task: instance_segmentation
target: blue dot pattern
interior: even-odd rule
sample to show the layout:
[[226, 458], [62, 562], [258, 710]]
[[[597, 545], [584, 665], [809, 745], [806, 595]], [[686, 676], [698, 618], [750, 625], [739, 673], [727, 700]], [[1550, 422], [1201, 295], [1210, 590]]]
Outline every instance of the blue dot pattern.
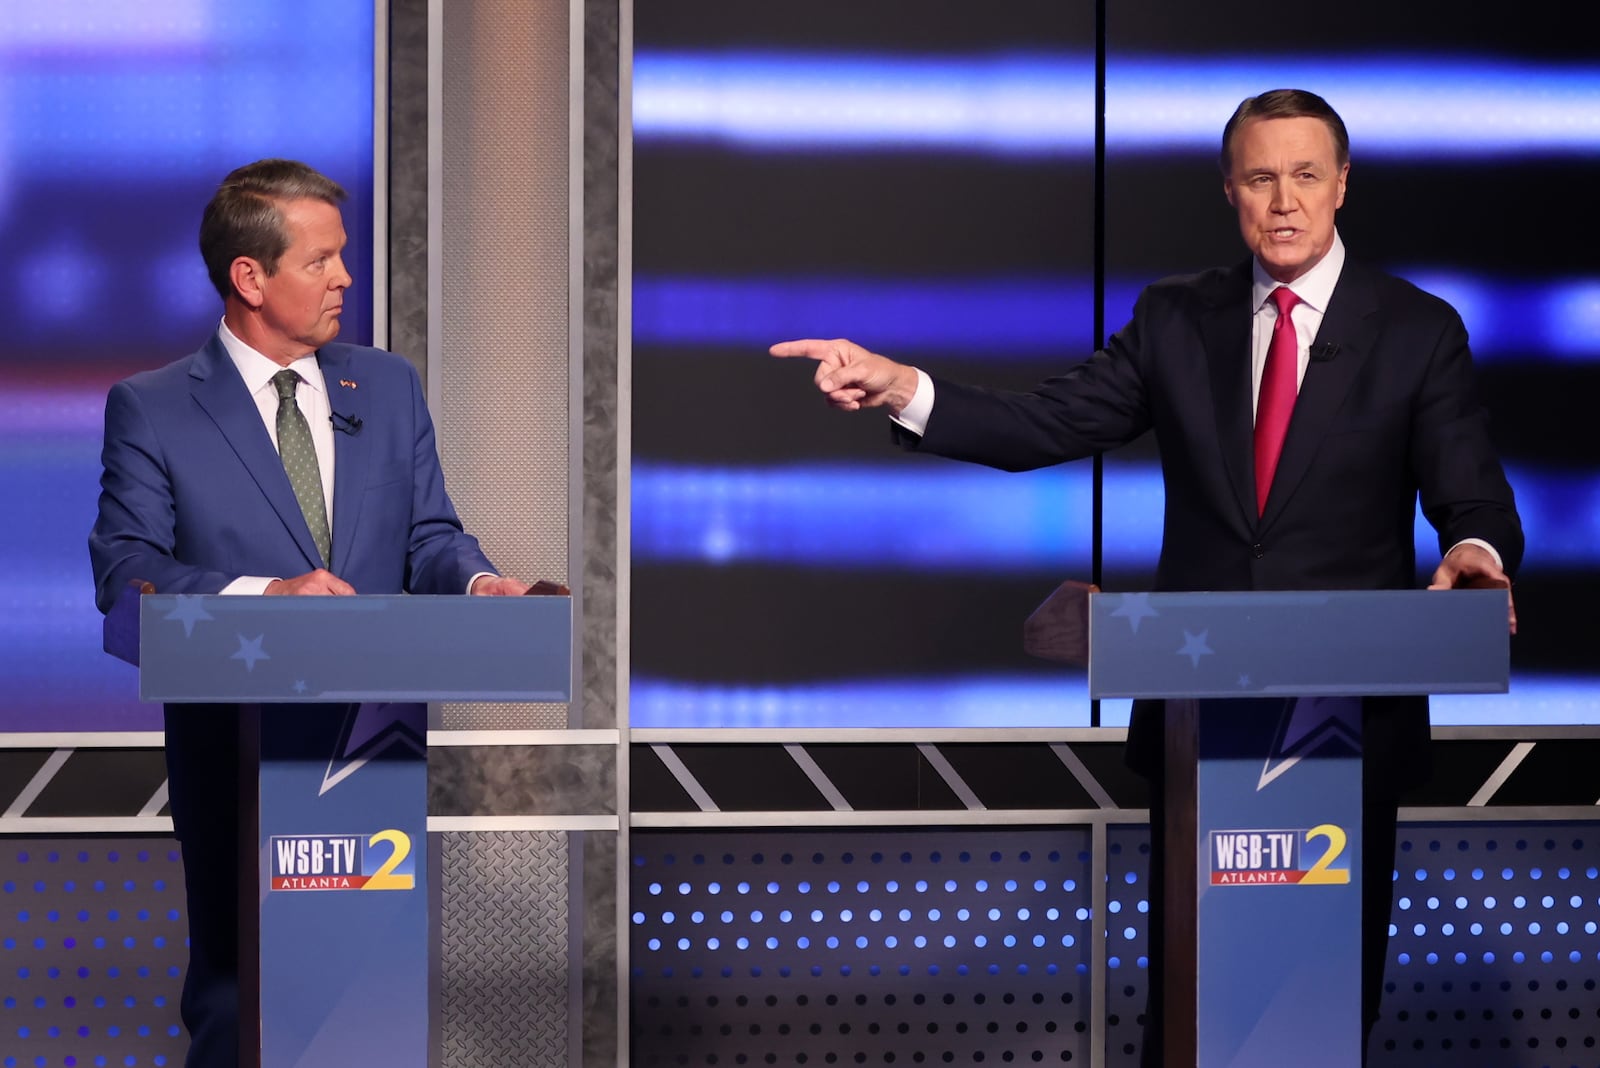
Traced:
[[284, 369], [271, 378], [280, 399], [276, 417], [276, 430], [280, 455], [296, 498], [325, 566], [331, 561], [331, 538], [319, 466], [309, 426], [295, 399], [296, 389], [302, 380], [294, 370]]
[[0, 1067], [77, 1068], [94, 1065], [180, 1066], [187, 1046], [179, 1018], [179, 997], [187, 950], [181, 862], [171, 839], [57, 840], [9, 840], [0, 847]]
[[633, 1063], [642, 1065], [808, 1063], [972, 1063], [986, 1059], [1034, 1063], [1088, 1063], [1091, 903], [1088, 830], [1069, 829], [873, 832], [635, 833], [631, 840], [631, 962]]
[[1149, 904], [1147, 886], [1149, 863], [1149, 831], [1146, 825], [1112, 825], [1107, 829], [1107, 921], [1104, 928], [1107, 945], [1107, 995], [1106, 1065], [1110, 1068], [1137, 1068], [1143, 1036], [1144, 1015], [1148, 989], [1148, 966], [1147, 945]]
[[1600, 1066], [1600, 827], [1595, 823], [1450, 823], [1402, 825], [1398, 844], [1393, 912], [1382, 1016], [1374, 1035], [1374, 1064], [1415, 1066], [1567, 1068]]

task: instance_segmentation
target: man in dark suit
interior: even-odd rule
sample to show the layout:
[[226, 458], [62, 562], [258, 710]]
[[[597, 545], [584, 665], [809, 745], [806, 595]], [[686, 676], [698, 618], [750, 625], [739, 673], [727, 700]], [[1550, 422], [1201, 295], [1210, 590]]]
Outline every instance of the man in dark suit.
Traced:
[[[200, 249], [225, 309], [216, 333], [195, 354], [116, 384], [108, 395], [98, 518], [89, 539], [99, 607], [106, 612], [131, 583], [147, 582], [164, 594], [522, 594], [528, 585], [500, 575], [461, 525], [444, 487], [431, 422], [417, 374], [405, 360], [377, 349], [333, 343], [350, 277], [343, 265], [342, 187], [302, 163], [263, 159], [227, 176], [203, 213]], [[165, 710], [170, 809], [185, 863], [191, 954], [181, 1009], [192, 1039], [187, 1064], [212, 1068], [238, 1063], [237, 774], [238, 727], [233, 708], [171, 704]]]
[[[1413, 524], [1417, 501], [1438, 533], [1442, 555], [1429, 588], [1510, 583], [1524, 548], [1520, 522], [1477, 399], [1465, 329], [1453, 308], [1407, 283], [1348, 260], [1334, 225], [1349, 173], [1348, 135], [1338, 115], [1319, 96], [1299, 90], [1277, 90], [1244, 100], [1223, 131], [1224, 190], [1253, 258], [1236, 266], [1158, 282], [1141, 293], [1130, 323], [1089, 359], [1028, 392], [995, 391], [935, 378], [844, 341], [803, 340], [774, 345], [772, 355], [816, 359], [816, 384], [836, 408], [887, 407], [904, 445], [1008, 470], [1029, 469], [1110, 450], [1153, 429], [1160, 452], [1167, 499], [1156, 587], [1166, 590], [1399, 589], [1416, 584]], [[1367, 701], [1365, 712], [1363, 1017], [1367, 1034], [1375, 1021], [1384, 965], [1398, 797], [1427, 771], [1426, 700]], [[1153, 854], [1161, 854], [1161, 707], [1139, 705], [1129, 729], [1129, 762], [1152, 779]], [[1144, 1063], [1160, 1063], [1160, 985], [1152, 974]], [[1152, 962], [1159, 954], [1161, 907], [1152, 899]]]

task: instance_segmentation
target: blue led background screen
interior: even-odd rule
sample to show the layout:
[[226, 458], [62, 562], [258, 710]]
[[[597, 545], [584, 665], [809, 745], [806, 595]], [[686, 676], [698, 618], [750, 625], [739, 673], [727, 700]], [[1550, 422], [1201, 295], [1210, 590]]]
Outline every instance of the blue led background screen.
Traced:
[[0, 586], [0, 730], [159, 729], [160, 708], [137, 703], [135, 670], [103, 655], [85, 541], [95, 513], [104, 394], [111, 383], [135, 371], [161, 365], [201, 347], [222, 312], [196, 249], [200, 213], [220, 178], [237, 165], [268, 155], [301, 158], [341, 181], [351, 195], [344, 212], [354, 284], [346, 300], [342, 340], [371, 340], [373, 5], [282, 0], [264, 6], [208, 0], [58, 0], [0, 5], [0, 317], [0, 477], [7, 509], [0, 544], [7, 579]]
[[[1406, 276], [1457, 305], [1471, 332], [1484, 395], [1528, 531], [1511, 695], [1436, 700], [1435, 723], [1595, 721], [1587, 605], [1600, 579], [1600, 462], [1589, 412], [1600, 354], [1600, 267], [1566, 221], [1561, 199], [1600, 180], [1600, 79], [1589, 44], [1540, 20], [1511, 20], [1440, 3], [1281, 9], [1131, 0], [1105, 5], [1105, 138], [1095, 138], [1095, 5], [822, 2], [797, 10], [716, 0], [682, 0], [636, 9], [632, 722], [635, 726], [1076, 725], [1090, 720], [1081, 680], [1020, 652], [1021, 622], [1062, 578], [1090, 578], [1092, 472], [1087, 462], [1016, 477], [898, 452], [882, 416], [831, 413], [810, 388], [810, 368], [766, 359], [766, 345], [789, 336], [845, 336], [943, 375], [1023, 387], [1090, 353], [1100, 290], [1105, 333], [1122, 326], [1140, 286], [1166, 275], [1234, 262], [1246, 255], [1215, 164], [1221, 127], [1241, 97], [1287, 84], [1321, 91], [1351, 127], [1353, 167], [1340, 227], [1351, 255]], [[1107, 589], [1148, 588], [1160, 538], [1162, 495], [1153, 444], [1145, 440], [1107, 458], [1101, 531]], [[1439, 553], [1433, 531], [1418, 521], [1419, 565], [1431, 570]], [[1104, 723], [1125, 722], [1126, 706], [1106, 702]]]
[[1025, 387], [1053, 353], [1088, 351], [1093, 304], [1093, 157], [1006, 126], [1013, 99], [1046, 77], [1069, 106], [1042, 119], [1074, 145], [1093, 144], [1093, 64], [1060, 65], [1053, 57], [1092, 54], [1093, 8], [1056, 2], [758, 5], [699, 1], [635, 5], [635, 175], [632, 723], [636, 726], [965, 725], [1003, 715], [1018, 723], [1086, 719], [1082, 681], [1021, 653], [1021, 621], [1064, 578], [1089, 574], [1088, 466], [1018, 476], [960, 467], [893, 449], [881, 414], [850, 417], [829, 410], [811, 386], [811, 367], [768, 359], [765, 347], [787, 337], [848, 335], [880, 351], [971, 376]]

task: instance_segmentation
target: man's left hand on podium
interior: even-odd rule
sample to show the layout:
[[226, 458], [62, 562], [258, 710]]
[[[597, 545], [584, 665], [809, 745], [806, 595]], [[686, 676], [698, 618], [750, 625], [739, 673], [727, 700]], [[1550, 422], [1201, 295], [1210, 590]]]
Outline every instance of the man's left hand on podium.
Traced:
[[481, 575], [473, 582], [469, 591], [472, 595], [487, 596], [518, 596], [528, 592], [529, 584], [513, 577], [492, 575]]
[[1510, 633], [1515, 634], [1518, 629], [1514, 601], [1511, 595], [1511, 582], [1509, 577], [1486, 549], [1472, 542], [1464, 542], [1455, 546], [1447, 553], [1434, 573], [1428, 589], [1503, 588], [1508, 591], [1509, 627]]

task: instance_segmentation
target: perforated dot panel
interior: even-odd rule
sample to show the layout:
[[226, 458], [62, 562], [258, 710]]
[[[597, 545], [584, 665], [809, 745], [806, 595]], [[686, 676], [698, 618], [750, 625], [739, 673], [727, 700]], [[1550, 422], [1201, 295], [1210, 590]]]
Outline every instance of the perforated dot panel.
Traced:
[[1148, 903], [1149, 833], [1147, 825], [1109, 826], [1107, 836], [1107, 1006], [1106, 1065], [1110, 1068], [1137, 1068], [1141, 1046], [1145, 1004], [1148, 994]]
[[178, 1006], [187, 942], [181, 862], [173, 840], [113, 840], [31, 839], [7, 841], [0, 853], [0, 1065], [4, 1068], [177, 1066], [188, 1042], [181, 1029]]
[[1090, 935], [1089, 833], [1084, 827], [1041, 830], [635, 833], [631, 882], [632, 1039], [634, 1063], [644, 1065], [924, 1063], [1087, 1063]]
[[1439, 824], [1402, 825], [1397, 856], [1396, 890], [1382, 1016], [1374, 1037], [1373, 1064], [1465, 1068], [1512, 1065], [1548, 1068], [1600, 1066], [1600, 829], [1594, 824]]

